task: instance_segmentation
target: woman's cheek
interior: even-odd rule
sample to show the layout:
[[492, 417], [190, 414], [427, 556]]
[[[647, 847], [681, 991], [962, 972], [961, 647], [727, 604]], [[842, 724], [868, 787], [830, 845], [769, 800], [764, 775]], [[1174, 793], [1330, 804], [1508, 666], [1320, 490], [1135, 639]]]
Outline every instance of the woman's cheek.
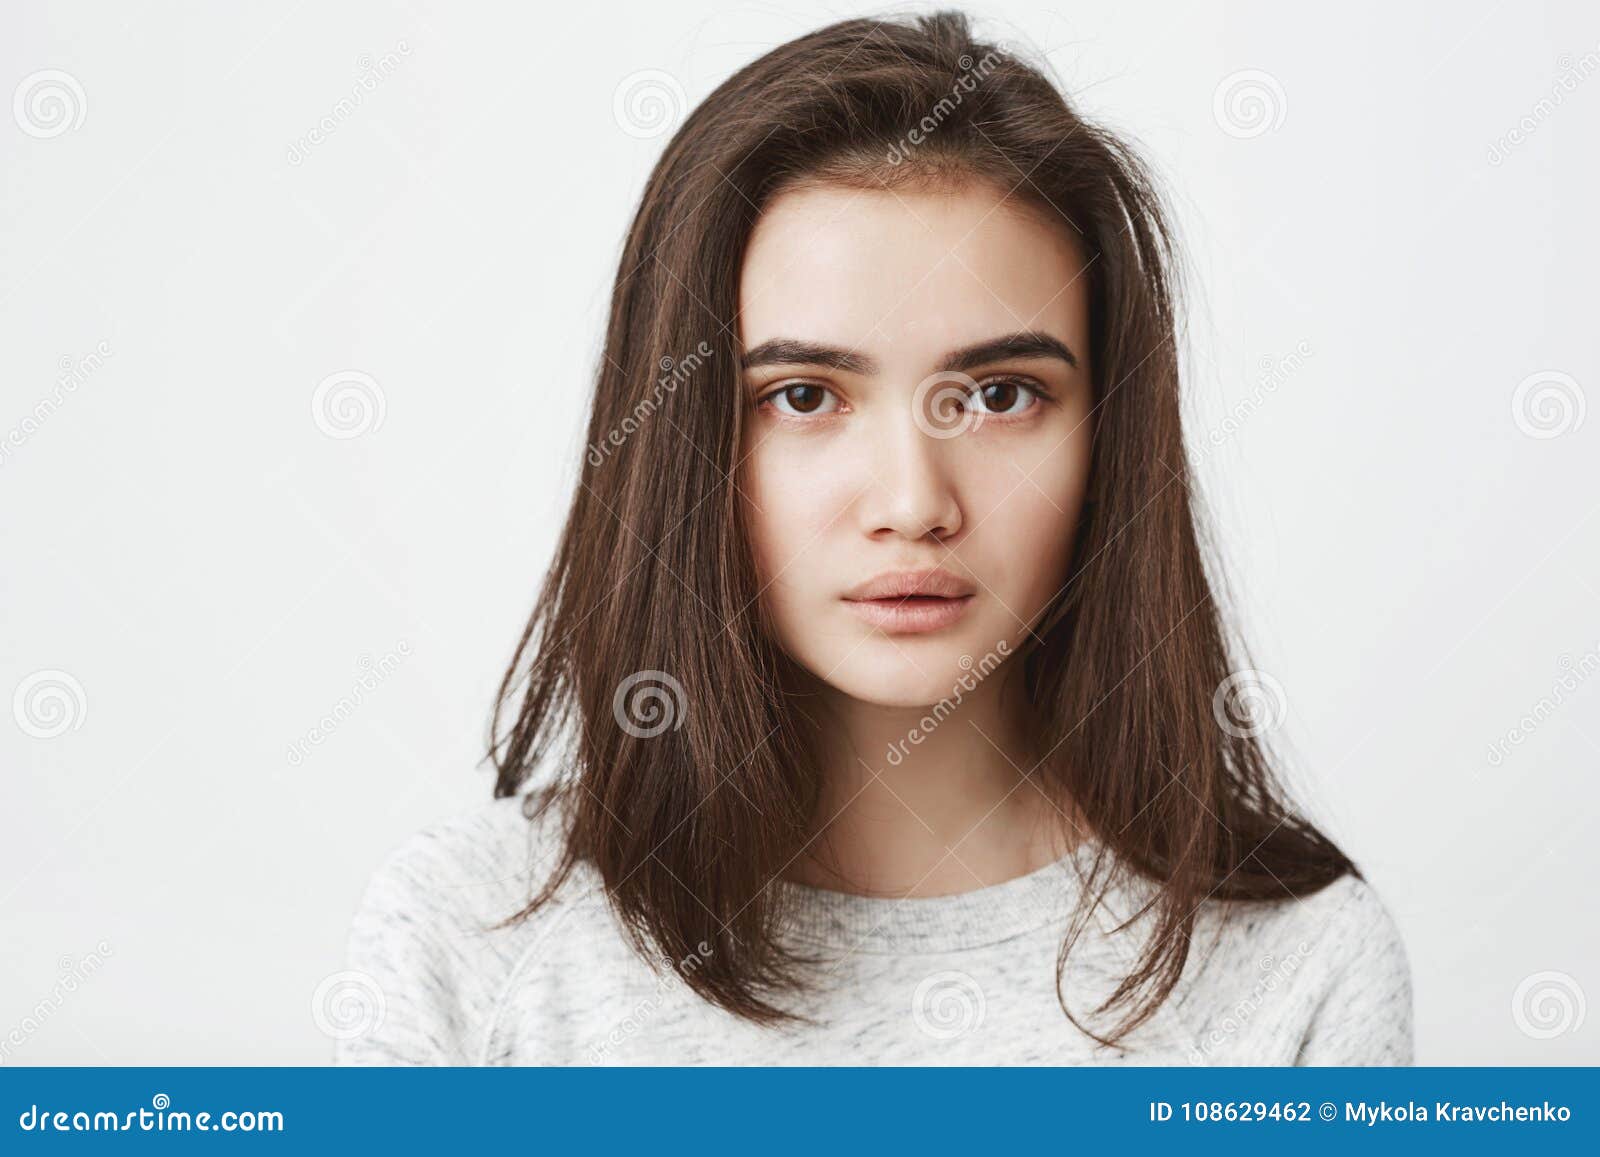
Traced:
[[983, 483], [970, 552], [987, 561], [993, 578], [986, 580], [1016, 615], [1026, 619], [1041, 612], [1066, 581], [1087, 482], [1087, 462], [1070, 440], [1046, 455], [1013, 459], [1010, 469], [990, 471]]
[[849, 502], [849, 488], [836, 465], [820, 460], [816, 452], [769, 444], [762, 446], [749, 464], [743, 488], [746, 494], [753, 535], [762, 566], [762, 582], [770, 582], [778, 574], [789, 584], [807, 573], [806, 555], [823, 555], [828, 531], [842, 529], [845, 521], [841, 514]]

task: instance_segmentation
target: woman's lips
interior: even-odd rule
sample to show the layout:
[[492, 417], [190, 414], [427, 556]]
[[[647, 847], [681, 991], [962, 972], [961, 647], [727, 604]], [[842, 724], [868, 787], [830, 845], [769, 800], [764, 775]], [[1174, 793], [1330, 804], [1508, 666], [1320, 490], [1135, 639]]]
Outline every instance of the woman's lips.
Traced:
[[935, 597], [915, 596], [861, 600], [845, 599], [845, 604], [859, 617], [871, 625], [888, 633], [906, 634], [932, 632], [948, 627], [962, 617], [975, 595], [965, 595], [957, 597]]

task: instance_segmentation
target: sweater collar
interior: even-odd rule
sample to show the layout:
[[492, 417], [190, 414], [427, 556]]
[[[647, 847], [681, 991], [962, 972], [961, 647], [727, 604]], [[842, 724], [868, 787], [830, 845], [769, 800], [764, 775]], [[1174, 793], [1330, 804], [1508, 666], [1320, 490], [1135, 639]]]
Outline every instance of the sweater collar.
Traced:
[[807, 885], [779, 878], [771, 885], [777, 894], [781, 931], [806, 942], [866, 953], [888, 954], [960, 951], [1003, 941], [1070, 917], [1084, 898], [1101, 844], [1088, 838], [1064, 856], [1029, 873], [999, 883], [964, 892], [932, 897], [866, 896]]

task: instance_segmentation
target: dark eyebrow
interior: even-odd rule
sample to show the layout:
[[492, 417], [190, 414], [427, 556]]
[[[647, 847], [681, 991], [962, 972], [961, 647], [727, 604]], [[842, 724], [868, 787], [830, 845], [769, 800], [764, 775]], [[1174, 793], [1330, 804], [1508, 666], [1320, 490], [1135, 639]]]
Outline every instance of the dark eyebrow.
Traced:
[[772, 339], [757, 346], [743, 355], [741, 362], [742, 368], [747, 369], [770, 365], [805, 365], [820, 366], [860, 374], [876, 373], [877, 363], [869, 357], [843, 348], [790, 339]]
[[[876, 361], [870, 357], [845, 348], [798, 340], [780, 338], [764, 342], [743, 355], [740, 366], [744, 369], [773, 365], [801, 365], [820, 366], [863, 375], [875, 373], [878, 368]], [[1007, 358], [1057, 358], [1076, 369], [1079, 362], [1067, 345], [1048, 334], [1036, 330], [1007, 335], [965, 347], [950, 354], [939, 367], [940, 372], [964, 371]]]
[[965, 371], [993, 362], [1013, 358], [1030, 358], [1051, 357], [1060, 359], [1070, 367], [1077, 368], [1078, 360], [1070, 349], [1062, 342], [1050, 335], [1039, 331], [1029, 331], [1012, 334], [966, 347], [951, 354], [940, 367], [941, 372]]

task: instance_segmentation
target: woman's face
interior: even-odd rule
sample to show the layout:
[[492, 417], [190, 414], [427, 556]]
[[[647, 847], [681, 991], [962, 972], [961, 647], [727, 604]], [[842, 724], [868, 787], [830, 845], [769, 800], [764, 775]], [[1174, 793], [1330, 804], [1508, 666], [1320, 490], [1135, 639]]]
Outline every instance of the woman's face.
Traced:
[[[1065, 582], [1090, 462], [1092, 387], [1088, 323], [1088, 284], [1082, 252], [1064, 220], [1047, 221], [984, 183], [945, 192], [895, 192], [827, 186], [793, 189], [772, 201], [758, 222], [741, 269], [739, 326], [749, 411], [738, 477], [768, 613], [786, 653], [825, 684], [858, 700], [893, 706], [924, 706], [949, 697], [971, 669], [983, 673], [1018, 648]], [[930, 570], [947, 572], [945, 584], [917, 579]]]

